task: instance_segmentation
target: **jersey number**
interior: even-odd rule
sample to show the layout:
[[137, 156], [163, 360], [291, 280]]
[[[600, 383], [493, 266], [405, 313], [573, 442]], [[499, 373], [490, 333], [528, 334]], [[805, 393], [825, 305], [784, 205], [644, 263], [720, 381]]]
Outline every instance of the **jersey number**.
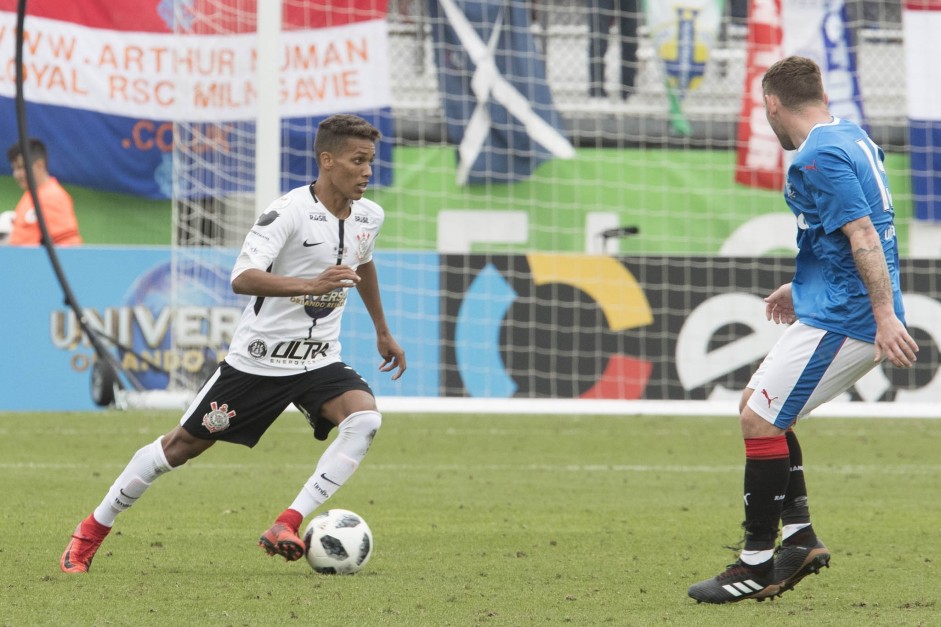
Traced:
[[867, 137], [864, 141], [863, 139], [857, 141], [856, 145], [861, 149], [869, 163], [874, 178], [879, 189], [882, 201], [883, 211], [890, 211], [893, 206], [891, 195], [885, 183], [885, 169], [884, 164], [878, 155], [879, 149], [871, 139]]

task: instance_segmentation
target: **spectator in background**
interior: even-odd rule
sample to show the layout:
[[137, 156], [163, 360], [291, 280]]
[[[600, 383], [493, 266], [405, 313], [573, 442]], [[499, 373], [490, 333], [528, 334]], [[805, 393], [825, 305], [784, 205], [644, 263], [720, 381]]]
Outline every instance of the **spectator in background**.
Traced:
[[[32, 169], [42, 213], [52, 242], [57, 245], [75, 245], [82, 244], [71, 196], [48, 171], [48, 159], [46, 147], [40, 139], [33, 138], [29, 139], [29, 152], [32, 159]], [[28, 189], [25, 158], [18, 143], [8, 149], [7, 155], [12, 168], [13, 177], [24, 192], [13, 213], [12, 225], [7, 244], [12, 245], [37, 245], [42, 243], [42, 237], [32, 197]]]
[[617, 24], [620, 46], [620, 82], [621, 98], [628, 99], [634, 92], [637, 69], [638, 29], [640, 17], [641, 5], [640, 0], [591, 0], [589, 4], [589, 96], [595, 98], [608, 97], [605, 88], [605, 57], [608, 49], [609, 33], [613, 25]]

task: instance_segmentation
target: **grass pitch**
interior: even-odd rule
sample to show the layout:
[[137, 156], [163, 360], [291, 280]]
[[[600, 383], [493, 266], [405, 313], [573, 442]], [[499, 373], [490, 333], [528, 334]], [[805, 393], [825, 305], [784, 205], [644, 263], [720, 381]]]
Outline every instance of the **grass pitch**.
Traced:
[[814, 418], [799, 425], [815, 526], [833, 553], [832, 566], [771, 603], [749, 601], [723, 606], [697, 605], [685, 595], [689, 584], [717, 573], [736, 556], [723, 546], [740, 541], [743, 450], [736, 418], [443, 415], [389, 414], [364, 465], [328, 505], [354, 510], [364, 516], [375, 534], [376, 550], [365, 570], [353, 576], [319, 576], [304, 563], [265, 556], [256, 538], [292, 500], [322, 451], [299, 414], [283, 415], [254, 450], [221, 443], [185, 467], [160, 478], [135, 507], [121, 517], [86, 575], [62, 575], [56, 563], [76, 523], [96, 506], [134, 451], [174, 426], [178, 416], [165, 413], [94, 413], [90, 414], [0, 414], [0, 475], [2, 479], [0, 625], [552, 625], [941, 625], [941, 454], [941, 421]]

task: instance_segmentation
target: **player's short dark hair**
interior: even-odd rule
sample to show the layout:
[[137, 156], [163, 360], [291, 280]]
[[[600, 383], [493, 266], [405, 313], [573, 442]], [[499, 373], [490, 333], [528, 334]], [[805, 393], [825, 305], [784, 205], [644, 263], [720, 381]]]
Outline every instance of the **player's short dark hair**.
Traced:
[[364, 119], [358, 116], [350, 114], [336, 114], [321, 121], [314, 143], [315, 158], [319, 161], [319, 155], [324, 152], [337, 153], [343, 150], [346, 141], [351, 138], [365, 139], [374, 142], [378, 141], [381, 137], [380, 131]]
[[[28, 148], [30, 155], [34, 161], [41, 159], [48, 162], [46, 146], [39, 138], [30, 138], [28, 141]], [[22, 156], [22, 151], [19, 142], [11, 145], [7, 152], [8, 161], [12, 163], [17, 159]]]
[[813, 60], [798, 56], [790, 56], [775, 63], [768, 69], [762, 80], [762, 86], [763, 94], [776, 96], [784, 107], [791, 109], [799, 109], [808, 104], [817, 104], [825, 102], [824, 90], [821, 72], [819, 67]]

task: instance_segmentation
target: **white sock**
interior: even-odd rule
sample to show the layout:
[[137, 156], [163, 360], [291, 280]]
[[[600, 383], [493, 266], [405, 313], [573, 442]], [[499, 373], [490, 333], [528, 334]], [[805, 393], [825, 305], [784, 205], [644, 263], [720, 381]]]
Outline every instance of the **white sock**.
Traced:
[[101, 524], [109, 527], [113, 526], [117, 515], [131, 507], [157, 477], [173, 469], [167, 461], [162, 448], [162, 436], [155, 441], [139, 449], [119, 476], [109, 490], [105, 498], [94, 511], [94, 517]]
[[774, 552], [772, 548], [767, 550], [755, 551], [741, 551], [740, 558], [743, 563], [750, 565], [756, 565], [764, 563], [772, 559]]
[[356, 470], [369, 448], [376, 433], [381, 425], [381, 414], [375, 411], [361, 411], [349, 415], [338, 427], [338, 433], [335, 439], [324, 452], [319, 461], [314, 474], [309, 478], [296, 498], [289, 508], [299, 512], [305, 518], [321, 505], [341, 487]]
[[803, 523], [801, 524], [794, 524], [784, 525], [782, 528], [782, 540], [785, 540], [799, 531], [809, 526], [812, 523]]

